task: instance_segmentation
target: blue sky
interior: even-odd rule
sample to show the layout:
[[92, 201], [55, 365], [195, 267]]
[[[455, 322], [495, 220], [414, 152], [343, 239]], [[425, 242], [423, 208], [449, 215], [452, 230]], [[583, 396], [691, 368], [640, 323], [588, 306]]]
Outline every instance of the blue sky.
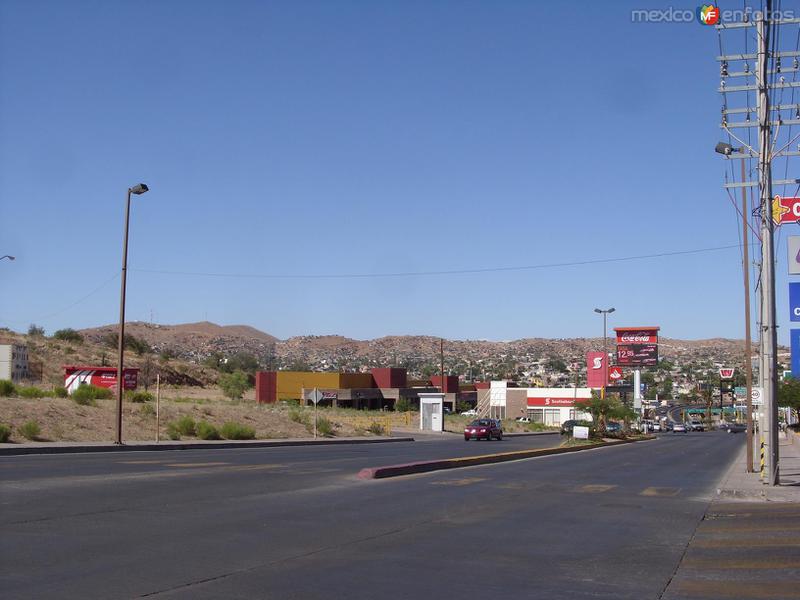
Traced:
[[[33, 321], [48, 329], [102, 325], [117, 320], [124, 199], [127, 187], [142, 180], [152, 189], [132, 202], [127, 319], [175, 323], [197, 321], [252, 325], [282, 338], [306, 334], [341, 334], [362, 339], [393, 334], [429, 334], [461, 339], [596, 336], [603, 330], [593, 307], [617, 307], [608, 326], [660, 325], [667, 338], [743, 337], [740, 253], [737, 248], [691, 255], [535, 270], [451, 275], [359, 278], [216, 277], [151, 271], [264, 275], [325, 275], [439, 271], [549, 264], [672, 252], [738, 244], [737, 218], [721, 185], [725, 164], [713, 151], [719, 133], [717, 34], [701, 24], [632, 24], [630, 11], [642, 3], [596, 2], [343, 1], [295, 2], [28, 2], [9, 0], [0, 4], [0, 254], [15, 254], [16, 262], [0, 261], [0, 325], [23, 331]], [[778, 267], [778, 310], [787, 340], [785, 264]], [[785, 237], [776, 252], [783, 261]]]

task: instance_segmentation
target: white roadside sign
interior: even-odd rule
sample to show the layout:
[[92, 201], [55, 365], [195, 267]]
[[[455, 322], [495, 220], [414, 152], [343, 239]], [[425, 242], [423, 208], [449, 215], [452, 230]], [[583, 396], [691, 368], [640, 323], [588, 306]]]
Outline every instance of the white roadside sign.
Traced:
[[752, 387], [751, 394], [751, 400], [752, 406], [759, 406], [763, 405], [763, 400], [762, 387]]
[[589, 428], [585, 426], [573, 426], [573, 437], [576, 439], [589, 439]]

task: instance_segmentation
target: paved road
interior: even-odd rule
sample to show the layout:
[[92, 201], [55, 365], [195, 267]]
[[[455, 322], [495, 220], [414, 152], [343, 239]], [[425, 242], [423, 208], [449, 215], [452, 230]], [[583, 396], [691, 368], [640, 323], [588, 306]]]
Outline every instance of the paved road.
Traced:
[[380, 481], [358, 481], [354, 475], [361, 467], [484, 451], [551, 445], [550, 435], [496, 443], [432, 442], [345, 447], [234, 450], [114, 455], [13, 457], [0, 461], [2, 515], [0, 545], [0, 586], [4, 598], [309, 598], [425, 598], [447, 594], [542, 598], [658, 598], [667, 586], [710, 500], [715, 485], [744, 438], [715, 433], [666, 436], [654, 441], [578, 453]]

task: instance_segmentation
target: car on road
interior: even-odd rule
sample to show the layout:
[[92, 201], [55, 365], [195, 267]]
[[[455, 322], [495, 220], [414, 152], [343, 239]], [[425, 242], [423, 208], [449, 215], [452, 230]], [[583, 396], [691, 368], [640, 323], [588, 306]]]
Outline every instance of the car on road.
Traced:
[[683, 423], [677, 422], [672, 425], [672, 431], [675, 433], [687, 433], [688, 431], [687, 426]]
[[721, 429], [725, 429], [729, 433], [737, 433], [746, 431], [746, 425], [742, 423], [724, 423], [721, 427]]
[[463, 416], [477, 416], [477, 410], [475, 409], [469, 409], [469, 410], [459, 413]]
[[702, 421], [692, 419], [689, 423], [689, 425], [692, 431], [705, 431], [705, 427]]
[[653, 422], [651, 426], [651, 430], [654, 432], [660, 432], [661, 430], [661, 426], [660, 422], [656, 421], [654, 422]]
[[473, 421], [464, 428], [464, 439], [467, 441], [474, 439], [478, 440], [483, 439], [490, 441], [493, 439], [502, 440], [503, 436], [502, 424], [499, 420], [484, 418]]

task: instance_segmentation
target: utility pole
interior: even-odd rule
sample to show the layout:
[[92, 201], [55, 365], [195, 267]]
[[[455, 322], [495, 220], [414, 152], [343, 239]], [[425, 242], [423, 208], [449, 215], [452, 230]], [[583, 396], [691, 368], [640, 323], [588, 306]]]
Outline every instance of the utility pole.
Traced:
[[777, 343], [773, 233], [774, 229], [771, 206], [772, 194], [771, 161], [771, 141], [770, 108], [768, 88], [768, 57], [770, 25], [766, 20], [771, 18], [771, 0], [765, 0], [766, 18], [764, 14], [759, 14], [756, 26], [758, 43], [757, 63], [759, 153], [759, 178], [762, 250], [761, 287], [763, 312], [761, 339], [763, 368], [761, 374], [764, 404], [767, 414], [766, 424], [768, 451], [768, 484], [779, 485], [777, 421], [777, 374], [776, 369]]
[[[747, 413], [746, 420], [746, 472], [753, 473], [753, 430], [752, 407], [752, 369], [751, 346], [750, 299], [749, 264], [749, 253], [747, 216], [748, 212], [747, 205], [747, 188], [742, 187], [742, 218], [743, 252], [744, 296], [745, 326], [745, 362], [746, 384], [746, 409]], [[746, 181], [746, 172], [745, 161], [741, 160], [741, 182]]]

